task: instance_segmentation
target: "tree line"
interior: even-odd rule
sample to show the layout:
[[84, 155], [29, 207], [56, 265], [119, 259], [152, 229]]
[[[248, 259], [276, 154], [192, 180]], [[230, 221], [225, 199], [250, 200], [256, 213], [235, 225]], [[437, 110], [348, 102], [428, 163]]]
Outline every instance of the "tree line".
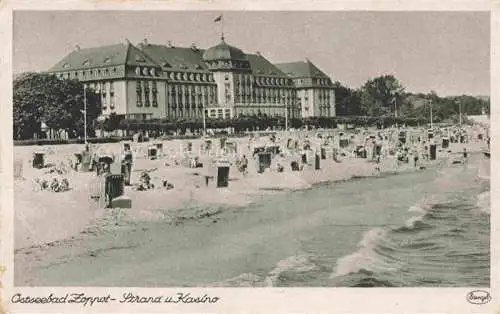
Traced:
[[352, 89], [343, 85], [339, 82], [335, 82], [334, 86], [336, 93], [336, 112], [338, 116], [393, 116], [403, 118], [410, 118], [429, 121], [432, 112], [433, 122], [455, 122], [459, 120], [459, 116], [460, 110], [464, 118], [468, 115], [480, 115], [483, 110], [489, 115], [490, 109], [490, 103], [489, 98], [476, 97], [467, 95], [440, 97], [433, 90], [428, 93], [415, 93], [407, 92], [400, 82], [392, 75], [384, 75], [369, 80], [358, 89]]
[[[394, 124], [421, 125], [429, 122], [431, 107], [434, 122], [453, 122], [458, 120], [458, 113], [461, 105], [462, 113], [468, 115], [479, 115], [484, 108], [488, 114], [490, 109], [489, 99], [483, 99], [466, 95], [450, 97], [440, 97], [435, 92], [417, 94], [406, 92], [404, 86], [392, 75], [385, 75], [368, 80], [360, 89], [352, 89], [337, 82], [334, 85], [336, 97], [336, 117], [318, 117], [289, 119], [288, 126], [292, 128], [300, 128], [306, 126], [324, 128], [333, 128], [340, 124], [350, 124], [356, 126], [375, 125], [379, 127], [386, 127]], [[35, 136], [39, 138], [46, 134], [44, 127], [52, 131], [51, 136], [57, 138], [63, 130], [69, 138], [82, 138], [84, 134], [84, 84], [76, 80], [60, 79], [53, 75], [41, 73], [25, 73], [15, 78], [13, 86], [13, 115], [14, 139], [19, 140], [31, 139]], [[98, 119], [101, 113], [101, 100], [99, 95], [88, 89], [85, 93], [87, 108], [87, 133], [89, 137], [95, 136], [97, 129], [108, 131], [122, 130], [129, 132], [147, 131], [162, 134], [175, 132], [179, 134], [185, 133], [187, 129], [200, 133], [204, 126], [203, 119], [155, 119], [146, 121], [125, 119], [121, 116], [112, 114], [102, 120]], [[286, 123], [285, 118], [262, 115], [240, 116], [230, 119], [206, 119], [205, 124], [206, 128], [233, 128], [237, 132], [249, 130], [283, 129]]]

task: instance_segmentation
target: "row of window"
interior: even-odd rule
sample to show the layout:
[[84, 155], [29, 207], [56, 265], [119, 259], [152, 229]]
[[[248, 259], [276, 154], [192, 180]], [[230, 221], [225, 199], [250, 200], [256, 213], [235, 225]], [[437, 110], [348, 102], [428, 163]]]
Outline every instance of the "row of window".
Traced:
[[188, 95], [209, 95], [213, 96], [215, 93], [216, 87], [214, 86], [204, 86], [182, 85], [173, 85], [169, 84], [167, 88], [168, 88], [168, 94], [172, 94], [173, 95], [177, 94], [181, 95], [183, 94], [187, 96]]
[[96, 81], [98, 82], [93, 82], [84, 84], [85, 89], [86, 88], [89, 88], [94, 91], [97, 92], [103, 92], [103, 93], [107, 92], [114, 93], [114, 82], [112, 81]]
[[237, 102], [242, 102], [245, 100], [251, 102], [259, 102], [257, 103], [265, 102], [269, 102], [280, 103], [285, 99], [294, 98], [295, 93], [289, 90], [270, 88], [255, 88], [251, 89], [241, 90], [237, 88], [236, 93]]
[[136, 84], [137, 103], [137, 107], [150, 107], [150, 106], [154, 107], [158, 107], [158, 98], [157, 81], [138, 81]]
[[306, 83], [312, 82], [313, 85], [327, 86], [331, 86], [330, 81], [329, 79], [317, 79], [313, 78], [312, 81], [309, 81], [309, 79], [297, 79], [296, 82], [299, 85], [308, 84]]
[[330, 90], [320, 90], [322, 89], [318, 90], [317, 89], [318, 97], [321, 101], [323, 99], [327, 101], [328, 102], [330, 98]]
[[[267, 108], [265, 107], [259, 108], [252, 107], [248, 108], [243, 108], [239, 107], [237, 111], [237, 114], [251, 115], [264, 115], [264, 114], [268, 116], [282, 116], [285, 114], [283, 109], [281, 108], [271, 108], [273, 107]], [[291, 118], [298, 116], [301, 112], [298, 110], [293, 110], [292, 108], [288, 108], [288, 117]]]
[[141, 75], [144, 76], [157, 76], [158, 72], [159, 73], [155, 68], [142, 67], [136, 67], [135, 70], [135, 74], [139, 76]]
[[103, 68], [86, 70], [76, 71], [60, 72], [55, 74], [58, 78], [63, 79], [77, 79], [82, 78], [84, 79], [92, 77], [113, 76], [117, 74], [118, 70], [116, 67], [112, 67], [114, 68]]
[[166, 77], [170, 78], [171, 80], [182, 81], [203, 82], [214, 82], [214, 78], [212, 74], [208, 73], [198, 73], [176, 72], [166, 72]]
[[326, 106], [319, 106], [319, 116], [323, 116], [330, 117], [331, 115], [331, 108]]
[[241, 86], [239, 87], [247, 86], [249, 87], [253, 85], [261, 86], [265, 85], [266, 86], [274, 85], [272, 86], [289, 86], [290, 81], [287, 78], [273, 77], [257, 76], [249, 75], [239, 75], [234, 77], [234, 82], [235, 86]]
[[206, 109], [206, 113], [207, 117], [212, 118], [223, 118], [230, 117], [231, 115], [231, 109], [227, 108], [208, 108], [210, 109]]
[[204, 109], [202, 108], [185, 108], [179, 107], [181, 108], [173, 109], [168, 109], [167, 112], [167, 116], [174, 118], [174, 119], [179, 118], [195, 118], [202, 117]]
[[168, 85], [167, 92], [168, 102], [170, 106], [174, 108], [185, 105], [195, 107], [196, 105], [201, 106], [216, 103], [215, 91], [215, 87], [209, 86], [197, 86], [175, 85]]

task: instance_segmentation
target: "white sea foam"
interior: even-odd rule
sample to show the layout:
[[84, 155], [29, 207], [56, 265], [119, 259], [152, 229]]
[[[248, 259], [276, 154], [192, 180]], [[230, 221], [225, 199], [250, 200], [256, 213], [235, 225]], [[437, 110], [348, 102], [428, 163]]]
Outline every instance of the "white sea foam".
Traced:
[[265, 279], [267, 286], [271, 287], [275, 286], [278, 279], [279, 275], [286, 271], [291, 271], [301, 273], [314, 270], [318, 267], [310, 261], [311, 256], [306, 254], [300, 254], [298, 255], [294, 255], [279, 261], [274, 269], [269, 273]]
[[414, 228], [416, 223], [423, 220], [423, 216], [414, 216], [410, 218], [405, 222], [405, 227], [409, 228], [407, 229], [412, 229]]
[[422, 206], [420, 205], [414, 205], [410, 207], [408, 211], [411, 212], [418, 212], [424, 214], [428, 211]]
[[355, 273], [363, 269], [367, 270], [371, 270], [383, 268], [386, 270], [394, 270], [386, 265], [380, 258], [374, 250], [375, 247], [386, 234], [386, 230], [379, 228], [375, 228], [366, 232], [358, 245], [359, 249], [358, 251], [350, 255], [344, 257], [338, 260], [335, 270], [330, 277], [331, 278], [347, 275], [351, 273]]

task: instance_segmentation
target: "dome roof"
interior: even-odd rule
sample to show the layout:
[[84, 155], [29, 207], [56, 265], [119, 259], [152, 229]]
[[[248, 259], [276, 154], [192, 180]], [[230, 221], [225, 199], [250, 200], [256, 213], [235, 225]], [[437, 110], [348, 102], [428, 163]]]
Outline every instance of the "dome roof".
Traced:
[[204, 52], [203, 57], [204, 61], [226, 60], [230, 60], [245, 61], [247, 60], [246, 54], [241, 50], [235, 47], [228, 45], [223, 38], [220, 43], [208, 49]]

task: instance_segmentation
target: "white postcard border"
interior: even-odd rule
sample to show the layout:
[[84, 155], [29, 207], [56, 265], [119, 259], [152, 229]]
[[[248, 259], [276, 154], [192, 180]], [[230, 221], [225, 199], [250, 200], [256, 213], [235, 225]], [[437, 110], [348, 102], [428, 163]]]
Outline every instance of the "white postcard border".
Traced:
[[[249, 312], [254, 313], [301, 313], [305, 312], [330, 313], [482, 313], [500, 313], [499, 268], [499, 248], [500, 232], [499, 215], [495, 213], [499, 195], [500, 168], [496, 168], [499, 160], [499, 144], [495, 136], [499, 132], [500, 125], [492, 124], [492, 171], [491, 191], [492, 199], [491, 261], [491, 289], [492, 301], [484, 305], [474, 305], [466, 302], [466, 294], [477, 288], [404, 288], [400, 289], [362, 288], [163, 288], [42, 287], [32, 288], [13, 288], [13, 184], [12, 107], [12, 10], [215, 10], [407, 10], [430, 11], [491, 11], [491, 121], [500, 121], [500, 111], [496, 104], [500, 98], [500, 23], [499, 6], [492, 1], [295, 1], [154, 1], [18, 1], [0, 2], [0, 66], [1, 134], [0, 138], [1, 162], [1, 235], [2, 266], [6, 267], [1, 279], [3, 285], [1, 306], [5, 312], [47, 313], [52, 312], [158, 312], [189, 313], [199, 312], [222, 313]], [[179, 292], [190, 293], [197, 296], [208, 295], [221, 298], [216, 304], [181, 304], [141, 305], [121, 304], [117, 302], [84, 307], [72, 304], [58, 305], [31, 305], [9, 304], [9, 300], [17, 293], [45, 296], [51, 293], [58, 295], [75, 292], [98, 296], [112, 295], [118, 299], [127, 291], [147, 296], [174, 295]]]

